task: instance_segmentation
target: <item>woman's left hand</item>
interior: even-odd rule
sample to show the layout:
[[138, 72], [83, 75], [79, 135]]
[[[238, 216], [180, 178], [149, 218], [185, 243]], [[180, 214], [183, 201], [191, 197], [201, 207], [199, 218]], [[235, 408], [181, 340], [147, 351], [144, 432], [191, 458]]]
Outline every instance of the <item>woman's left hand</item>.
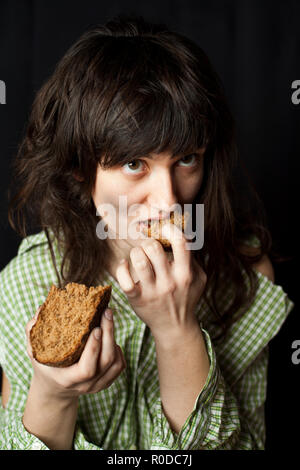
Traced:
[[119, 284], [127, 296], [132, 307], [141, 320], [149, 327], [154, 337], [158, 335], [169, 334], [175, 331], [194, 328], [198, 323], [195, 314], [195, 308], [205, 288], [207, 277], [205, 273], [192, 255], [191, 250], [186, 250], [186, 240], [182, 231], [173, 224], [169, 223], [163, 227], [163, 236], [169, 240], [172, 245], [174, 260], [170, 262], [162, 246], [159, 241], [151, 238], [145, 239], [140, 246], [132, 248], [130, 256], [133, 267], [137, 274], [139, 280], [135, 285], [129, 270], [128, 260], [120, 264], [116, 273]]

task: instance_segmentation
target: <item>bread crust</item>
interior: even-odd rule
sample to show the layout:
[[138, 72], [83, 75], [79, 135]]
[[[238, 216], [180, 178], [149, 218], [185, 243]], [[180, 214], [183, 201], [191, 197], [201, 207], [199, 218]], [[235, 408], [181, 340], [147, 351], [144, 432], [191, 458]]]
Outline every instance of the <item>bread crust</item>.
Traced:
[[163, 247], [165, 251], [172, 251], [172, 246], [168, 239], [164, 239], [161, 234], [162, 226], [169, 222], [175, 225], [183, 231], [184, 231], [189, 215], [188, 211], [185, 214], [179, 215], [173, 212], [170, 217], [170, 219], [153, 221], [155, 222], [153, 224], [149, 223], [147, 228], [142, 228], [143, 233], [149, 238], [153, 238], [159, 241]]

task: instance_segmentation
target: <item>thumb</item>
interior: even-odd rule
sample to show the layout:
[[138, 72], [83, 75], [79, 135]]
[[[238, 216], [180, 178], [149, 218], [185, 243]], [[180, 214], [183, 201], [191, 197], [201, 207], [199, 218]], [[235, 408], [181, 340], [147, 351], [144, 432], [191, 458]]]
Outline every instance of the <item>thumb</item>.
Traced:
[[101, 350], [102, 338], [102, 332], [100, 327], [95, 327], [91, 332], [89, 336], [81, 356], [78, 364], [81, 370], [85, 372], [86, 375], [92, 378], [96, 373], [100, 350]]

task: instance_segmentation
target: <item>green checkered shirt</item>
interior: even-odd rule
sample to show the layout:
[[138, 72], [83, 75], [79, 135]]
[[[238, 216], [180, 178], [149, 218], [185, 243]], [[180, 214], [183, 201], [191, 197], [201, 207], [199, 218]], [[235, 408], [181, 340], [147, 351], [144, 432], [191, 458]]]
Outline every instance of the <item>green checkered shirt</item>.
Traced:
[[[293, 305], [281, 287], [272, 283], [267, 277], [258, 272], [259, 288], [255, 299], [248, 311], [232, 325], [225, 340], [218, 343], [212, 339], [218, 332], [209, 309], [202, 298], [199, 302], [196, 312], [205, 339], [210, 361], [210, 371], [204, 387], [199, 393], [190, 414], [178, 434], [172, 430], [162, 410], [154, 339], [149, 329], [136, 315], [116, 280], [106, 272], [105, 284], [112, 284], [112, 295], [109, 305], [114, 310], [115, 334], [116, 341], [121, 347], [128, 365], [109, 388], [95, 394], [88, 394], [80, 397], [76, 430], [74, 438], [74, 449], [171, 449], [189, 450], [204, 449], [263, 449], [265, 440], [264, 407], [266, 396], [268, 353], [268, 343], [277, 334]], [[11, 385], [9, 398], [5, 411], [1, 406], [0, 449], [47, 449], [46, 445], [35, 436], [27, 432], [22, 423], [22, 416], [32, 375], [32, 366], [26, 351], [25, 327], [47, 295], [52, 282], [57, 285], [57, 280], [45, 234], [41, 232], [24, 239], [19, 247], [18, 253], [0, 273], [0, 363]], [[224, 289], [219, 292], [219, 298], [225, 309], [232, 293], [224, 278]], [[55, 255], [60, 268], [61, 254], [55, 244]]]

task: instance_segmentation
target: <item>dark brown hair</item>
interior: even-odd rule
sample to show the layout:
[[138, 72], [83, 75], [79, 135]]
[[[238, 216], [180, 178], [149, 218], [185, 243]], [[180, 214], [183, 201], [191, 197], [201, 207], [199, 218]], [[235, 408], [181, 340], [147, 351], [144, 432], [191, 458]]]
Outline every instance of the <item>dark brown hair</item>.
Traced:
[[[191, 40], [178, 33], [171, 31], [163, 24], [150, 24], [140, 17], [119, 16], [103, 25], [92, 27], [68, 50], [57, 66], [53, 74], [36, 95], [26, 132], [13, 166], [14, 174], [10, 191], [9, 220], [12, 227], [23, 237], [27, 236], [28, 221], [34, 220], [38, 228], [46, 231], [51, 251], [52, 247], [49, 231], [63, 244], [64, 255], [60, 270], [62, 286], [71, 281], [93, 285], [99, 278], [99, 266], [105, 266], [109, 253], [105, 240], [99, 240], [96, 235], [96, 225], [99, 221], [91, 194], [95, 183], [97, 164], [109, 168], [149, 154], [170, 151], [173, 156], [206, 146], [203, 184], [194, 202], [205, 204], [205, 241], [203, 249], [193, 252], [203, 266], [208, 278], [206, 299], [222, 326], [227, 326], [246, 310], [253, 299], [257, 288], [257, 277], [251, 265], [271, 250], [271, 237], [266, 227], [264, 212], [258, 196], [245, 179], [242, 188], [238, 188], [243, 174], [237, 152], [234, 121], [227, 104], [222, 84], [202, 49]], [[232, 303], [226, 308], [218, 303], [218, 293], [225, 279], [233, 289]], [[246, 251], [242, 248], [249, 234], [256, 237], [260, 244], [259, 249]], [[241, 193], [245, 194], [245, 202], [254, 201], [247, 209], [241, 201]]]

